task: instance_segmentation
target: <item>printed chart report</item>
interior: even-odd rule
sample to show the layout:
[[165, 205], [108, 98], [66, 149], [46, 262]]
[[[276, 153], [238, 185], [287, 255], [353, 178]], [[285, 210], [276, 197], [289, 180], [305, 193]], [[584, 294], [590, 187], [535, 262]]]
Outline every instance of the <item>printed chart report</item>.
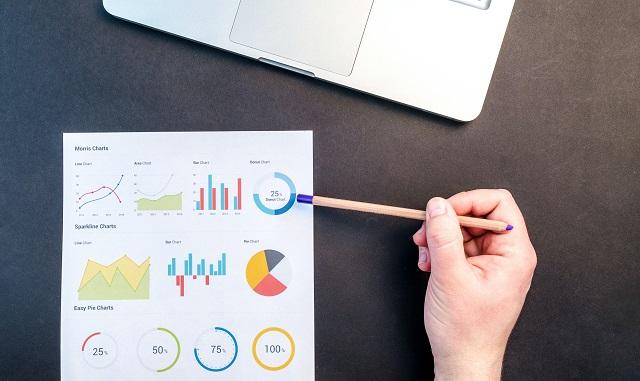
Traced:
[[290, 132], [101, 133], [64, 135], [64, 200], [61, 323], [61, 376], [63, 380], [314, 380], [313, 210], [294, 203], [297, 192], [313, 192], [312, 132]]

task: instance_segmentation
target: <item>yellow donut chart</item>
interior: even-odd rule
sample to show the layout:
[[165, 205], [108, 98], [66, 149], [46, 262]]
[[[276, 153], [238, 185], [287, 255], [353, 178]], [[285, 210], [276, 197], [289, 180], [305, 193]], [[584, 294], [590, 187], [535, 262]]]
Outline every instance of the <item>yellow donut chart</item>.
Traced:
[[[277, 327], [269, 327], [259, 332], [253, 340], [252, 349], [253, 358], [259, 366], [266, 370], [273, 371], [278, 371], [283, 369], [287, 367], [292, 361], [294, 357], [295, 353], [295, 345], [294, 341], [292, 337], [288, 332], [281, 328]], [[266, 334], [271, 332], [276, 332], [281, 334], [285, 336], [289, 342], [291, 347], [290, 348], [289, 355], [286, 361], [280, 365], [276, 366], [270, 366], [264, 363], [259, 357], [257, 351], [257, 345], [261, 337]]]

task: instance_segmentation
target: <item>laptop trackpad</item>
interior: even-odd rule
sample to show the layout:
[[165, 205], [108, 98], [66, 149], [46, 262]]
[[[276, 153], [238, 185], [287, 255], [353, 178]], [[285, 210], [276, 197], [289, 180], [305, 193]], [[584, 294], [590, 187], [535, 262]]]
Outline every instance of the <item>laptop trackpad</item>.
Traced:
[[231, 41], [298, 62], [346, 76], [351, 73], [371, 8], [373, 0], [241, 0], [230, 36]]

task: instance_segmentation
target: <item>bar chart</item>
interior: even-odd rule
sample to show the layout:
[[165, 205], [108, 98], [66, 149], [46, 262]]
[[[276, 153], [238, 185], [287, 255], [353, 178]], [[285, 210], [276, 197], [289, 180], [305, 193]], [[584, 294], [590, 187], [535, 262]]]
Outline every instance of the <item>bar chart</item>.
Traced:
[[183, 268], [182, 273], [179, 273], [177, 269], [178, 265], [177, 260], [174, 256], [167, 266], [167, 276], [175, 278], [175, 284], [179, 289], [179, 293], [181, 297], [185, 297], [185, 280], [191, 280], [196, 281], [200, 278], [204, 282], [205, 286], [209, 286], [213, 285], [213, 279], [219, 277], [226, 277], [227, 273], [227, 266], [226, 253], [221, 253], [220, 258], [214, 263], [208, 263], [206, 259], [202, 258], [195, 262], [196, 266], [196, 271], [194, 274], [194, 262], [193, 253], [188, 253], [187, 257], [183, 261]]
[[208, 174], [206, 178], [206, 185], [199, 185], [195, 182], [196, 189], [194, 192], [194, 210], [199, 211], [242, 211], [242, 178], [237, 178], [230, 182], [226, 182], [222, 181], [216, 184], [213, 174]]

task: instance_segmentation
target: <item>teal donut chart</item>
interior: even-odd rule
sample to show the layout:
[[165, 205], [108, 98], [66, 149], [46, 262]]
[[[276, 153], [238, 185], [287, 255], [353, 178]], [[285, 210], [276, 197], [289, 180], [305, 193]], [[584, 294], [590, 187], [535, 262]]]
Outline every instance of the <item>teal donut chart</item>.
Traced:
[[[286, 213], [294, 205], [296, 198], [296, 190], [295, 185], [291, 179], [286, 175], [280, 172], [274, 172], [273, 175], [276, 179], [282, 180], [287, 185], [289, 189], [289, 193], [290, 197], [286, 204], [280, 208], [274, 209], [265, 206], [260, 197], [258, 190], [256, 189], [253, 195], [254, 201], [256, 205], [263, 213], [271, 215], [280, 215]], [[271, 178], [272, 175], [269, 175], [262, 179], [262, 180], [259, 184]]]
[[224, 366], [219, 368], [215, 368], [209, 367], [204, 364], [199, 357], [198, 352], [198, 348], [194, 348], [194, 355], [197, 362], [202, 368], [208, 371], [213, 372], [221, 372], [227, 369], [233, 365], [237, 358], [238, 352], [238, 347], [237, 340], [231, 332], [224, 328], [218, 327], [214, 327], [214, 331], [219, 331], [224, 333], [228, 335], [232, 339], [234, 347], [234, 351], [233, 358]]

